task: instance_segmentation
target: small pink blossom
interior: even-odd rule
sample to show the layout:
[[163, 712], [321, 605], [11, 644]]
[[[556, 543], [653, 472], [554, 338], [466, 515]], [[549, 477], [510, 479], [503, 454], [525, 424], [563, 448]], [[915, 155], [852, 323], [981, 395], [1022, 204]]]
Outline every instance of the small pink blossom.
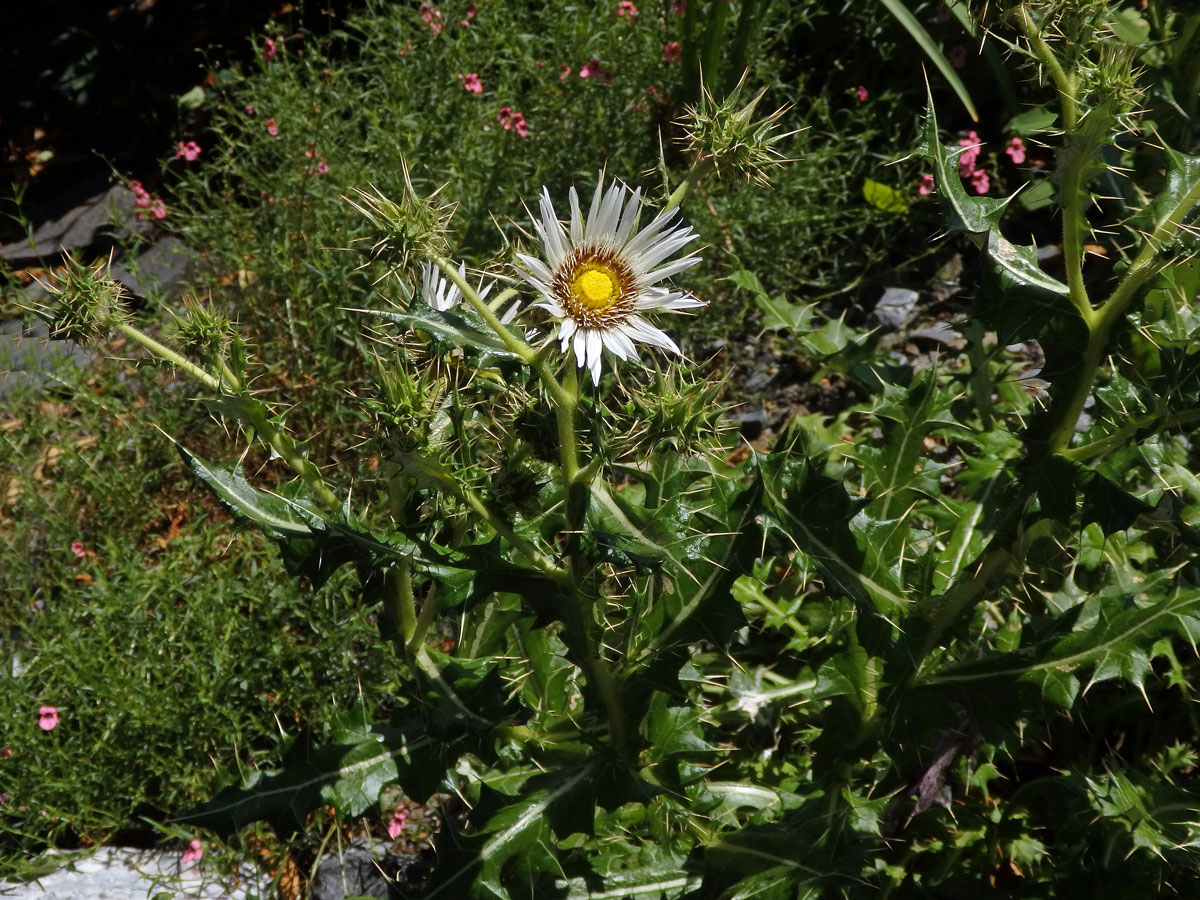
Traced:
[[57, 708], [52, 706], [41, 706], [38, 711], [39, 715], [38, 727], [47, 732], [53, 730], [59, 724], [59, 718]]
[[6, 804], [8, 797], [7, 792], [2, 792], [4, 793], [0, 793], [0, 805]]
[[198, 143], [194, 141], [182, 142], [182, 141], [177, 144], [176, 158], [182, 158], [189, 162], [197, 159], [201, 154], [202, 149]]
[[392, 840], [397, 839], [403, 832], [407, 822], [407, 809], [402, 805], [396, 808], [387, 826], [387, 833]]
[[266, 122], [264, 127], [268, 134], [274, 137], [279, 135], [279, 129], [277, 121], [273, 118], [269, 118]]
[[442, 31], [444, 27], [444, 19], [442, 13], [427, 2], [423, 2], [420, 7], [420, 11], [423, 19], [430, 29], [431, 33], [435, 36], [439, 35]]
[[990, 182], [988, 174], [984, 169], [976, 169], [969, 177], [970, 184], [975, 192], [980, 195], [986, 194], [990, 188]]
[[411, 40], [407, 40], [405, 45], [398, 50], [398, 55], [403, 57], [407, 55], [413, 51], [413, 46]]
[[682, 44], [678, 41], [671, 41], [664, 45], [663, 49], [663, 53], [668, 62], [673, 63], [679, 62], [682, 56]]
[[160, 199], [156, 199], [151, 203], [150, 212], [153, 217], [158, 220], [161, 220], [165, 218], [167, 214], [167, 210], [164, 201]]
[[134, 203], [136, 207], [148, 207], [151, 202], [151, 197], [140, 182], [135, 180], [129, 183], [129, 187], [135, 196]]
[[318, 162], [315, 170], [317, 174], [326, 174], [329, 172], [329, 168], [326, 162], [322, 160]]
[[638, 11], [634, 3], [629, 0], [620, 0], [617, 5], [617, 16], [620, 18], [626, 18], [631, 22], [636, 19], [638, 15]]
[[271, 38], [267, 38], [264, 42], [262, 52], [262, 57], [264, 61], [269, 61], [277, 54], [280, 48], [280, 44], [277, 44], [275, 40]]
[[935, 183], [933, 174], [924, 174], [918, 184], [917, 191], [918, 195], [925, 196], [930, 194], [934, 191]]
[[468, 5], [465, 18], [459, 21], [460, 26], [469, 27], [476, 14], [476, 9], [473, 3]]
[[268, 205], [274, 204], [276, 202], [274, 196], [270, 195], [263, 189], [260, 193], [264, 203]]
[[598, 60], [593, 58], [583, 65], [579, 71], [579, 77], [583, 79], [596, 78], [604, 83], [611, 83], [612, 77]]
[[960, 175], [965, 178], [971, 177], [976, 168], [976, 164], [981, 150], [981, 142], [977, 133], [972, 130], [963, 138], [957, 141], [957, 146], [966, 148], [959, 157], [958, 164]]
[[200, 840], [194, 839], [189, 844], [187, 848], [182, 855], [180, 860], [180, 864], [185, 866], [191, 863], [199, 861], [204, 856], [204, 850]]
[[568, 64], [564, 63], [560, 65], [560, 73], [559, 78], [560, 82], [564, 81], [568, 78], [572, 71], [572, 67]]
[[0, 750], [0, 759], [7, 760], [11, 758], [14, 752], [11, 747], [7, 747]]
[[314, 142], [309, 142], [308, 147], [304, 154], [306, 158], [312, 158], [314, 155], [316, 143]]
[[864, 86], [860, 85], [853, 91], [858, 102], [862, 103], [869, 99], [869, 90]]
[[82, 541], [75, 541], [70, 546], [71, 553], [79, 558], [84, 558], [86, 555], [86, 550]]
[[253, 105], [245, 105], [244, 110], [248, 115], [253, 116], [257, 113]]
[[687, 0], [672, 0], [670, 4], [671, 12], [675, 15], [680, 16], [686, 14], [687, 4]]
[[483, 92], [483, 87], [480, 79], [477, 73], [469, 73], [463, 76], [459, 76], [465, 90], [476, 95], [481, 95]]
[[1015, 165], [1022, 165], [1026, 160], [1026, 147], [1020, 137], [1013, 137], [1005, 147], [1004, 151]]
[[528, 127], [526, 122], [522, 113], [513, 110], [508, 105], [500, 109], [497, 114], [497, 118], [502, 127], [505, 131], [514, 130], [518, 136], [523, 138], [528, 136]]

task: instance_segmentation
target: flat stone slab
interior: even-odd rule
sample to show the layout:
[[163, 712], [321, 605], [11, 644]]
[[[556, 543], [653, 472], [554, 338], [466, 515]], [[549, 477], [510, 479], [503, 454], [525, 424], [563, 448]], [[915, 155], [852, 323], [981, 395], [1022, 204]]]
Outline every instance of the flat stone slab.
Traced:
[[51, 869], [60, 860], [64, 867], [29, 883], [0, 882], [0, 897], [4, 900], [150, 900], [161, 892], [174, 900], [247, 900], [252, 896], [273, 897], [270, 879], [251, 870], [243, 871], [240, 885], [236, 887], [223, 886], [199, 864], [181, 865], [181, 852], [171, 853], [123, 848], [102, 848], [94, 853], [83, 855], [71, 853], [48, 854], [38, 859]]

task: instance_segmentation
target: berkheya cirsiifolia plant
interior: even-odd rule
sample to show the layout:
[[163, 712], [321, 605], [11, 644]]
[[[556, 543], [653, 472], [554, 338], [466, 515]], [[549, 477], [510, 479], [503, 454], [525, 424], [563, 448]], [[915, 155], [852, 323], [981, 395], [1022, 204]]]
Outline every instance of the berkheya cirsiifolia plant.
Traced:
[[[398, 202], [368, 193], [356, 201], [382, 234], [375, 253], [414, 281], [420, 262], [438, 266], [405, 307], [372, 315], [408, 329], [363, 405], [377, 425], [386, 511], [351, 513], [271, 412], [247, 392], [238, 343], [221, 322], [190, 316], [183, 336], [207, 352], [207, 370], [138, 337], [211, 388], [216, 409], [272, 448], [301, 478], [275, 495], [251, 488], [238, 468], [184, 457], [227, 504], [278, 542], [293, 571], [318, 584], [349, 561], [412, 679], [386, 723], [361, 715], [335, 746], [315, 749], [304, 762], [231, 788], [187, 820], [223, 830], [262, 818], [287, 831], [322, 804], [357, 816], [394, 780], [415, 800], [454, 791], [465, 801], [435, 840], [437, 862], [428, 880], [401, 888], [418, 896], [672, 896], [979, 895], [1011, 889], [1032, 897], [1115, 889], [1128, 898], [1197, 888], [1194, 717], [1189, 708], [1193, 656], [1180, 651], [1200, 634], [1190, 509], [1200, 501], [1188, 447], [1173, 437], [1200, 418], [1200, 378], [1192, 307], [1199, 276], [1188, 255], [1188, 223], [1200, 191], [1200, 160], [1170, 150], [1140, 214], [1115, 223], [1112, 269], [1085, 262], [1086, 213], [1118, 137], [1128, 153], [1137, 116], [1128, 52], [1111, 34], [1104, 4], [1016, 5], [1017, 47], [1043, 69], [1059, 94], [1061, 132], [1044, 135], [1055, 149], [1066, 275], [1059, 282], [998, 229], [1005, 202], [967, 196], [929, 104], [925, 144], [951, 230], [965, 233], [985, 254], [977, 317], [1005, 343], [1036, 338], [1045, 350], [1048, 400], [1032, 416], [1007, 390], [1000, 363], [981, 342], [970, 348], [974, 372], [873, 370], [872, 426], [851, 435], [794, 427], [773, 450], [726, 471], [701, 451], [701, 435], [712, 432], [710, 395], [673, 366], [642, 387], [629, 369], [595, 388], [559, 350], [557, 315], [508, 314], [514, 288], [475, 288], [442, 242], [442, 209], [410, 192]], [[678, 205], [695, 179], [751, 161], [763, 134], [726, 127], [739, 110], [710, 103], [694, 131], [700, 152], [685, 184], [664, 205]], [[926, 457], [926, 439], [955, 447], [955, 469]], [[826, 330], [809, 352], [846, 350], [843, 330]], [[604, 283], [583, 279], [575, 286], [602, 307]], [[780, 321], [813, 322], [812, 311], [788, 307]], [[704, 156], [705, 135], [720, 143], [726, 159]], [[112, 325], [140, 336], [109, 303]], [[1090, 397], [1091, 426], [1077, 432]]]
[[[377, 385], [362, 390], [380, 474], [365, 467], [354, 489], [379, 503], [357, 509], [329, 483], [278, 414], [251, 391], [252, 365], [230, 320], [193, 300], [175, 323], [176, 350], [137, 327], [104, 269], [69, 261], [44, 312], [58, 338], [101, 341], [115, 330], [200, 383], [215, 414], [291, 469], [298, 479], [271, 491], [250, 484], [239, 461], [215, 464], [176, 444], [190, 469], [230, 511], [277, 543], [289, 572], [318, 588], [345, 564], [355, 567], [365, 603], [378, 605], [379, 629], [408, 671], [408, 689], [381, 721], [371, 721], [367, 708], [351, 711], [339, 740], [278, 773], [256, 773], [177, 822], [227, 832], [260, 820], [291, 834], [319, 807], [355, 818], [378, 806], [382, 790], [397, 782], [414, 803], [457, 793], [466, 803], [461, 815], [447, 809], [433, 873], [410, 888], [428, 896], [506, 896], [539, 886], [556, 893], [609, 888], [677, 893], [701, 881], [693, 854], [772, 795], [716, 776], [696, 799], [696, 780], [718, 757], [705, 736], [706, 712], [691, 700], [700, 679], [691, 662], [693, 646], [725, 647], [745, 622], [730, 587], [760, 555], [764, 483], [754, 466], [733, 478], [719, 461], [719, 384], [699, 381], [681, 363], [658, 360], [658, 350], [680, 352], [655, 316], [705, 305], [689, 293], [665, 286], [699, 260], [691, 246], [699, 236], [679, 218], [680, 206], [698, 180], [717, 173], [763, 181], [765, 168], [778, 163], [776, 114], [755, 118], [762, 94], [744, 104], [740, 87], [719, 103], [707, 94], [688, 119], [690, 168], [647, 223], [641, 193], [601, 175], [590, 204], [572, 191], [563, 221], [546, 192], [533, 222], [542, 254], [517, 254], [516, 271], [487, 272], [478, 283], [451, 254], [448, 207], [407, 187], [398, 200], [363, 190], [351, 202], [377, 231], [364, 265], [382, 268], [407, 296], [395, 309], [347, 311], [383, 325]], [[640, 375], [637, 344], [656, 354], [652, 378]], [[702, 810], [728, 806], [719, 823]]]

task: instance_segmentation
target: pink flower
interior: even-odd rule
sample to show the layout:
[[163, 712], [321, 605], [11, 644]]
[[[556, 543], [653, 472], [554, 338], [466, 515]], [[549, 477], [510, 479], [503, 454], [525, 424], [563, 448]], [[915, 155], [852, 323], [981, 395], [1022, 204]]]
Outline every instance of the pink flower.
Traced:
[[579, 71], [579, 77], [583, 79], [596, 78], [605, 83], [611, 83], [612, 79], [610, 75], [598, 60], [593, 58], [583, 65]]
[[412, 52], [413, 48], [411, 40], [407, 40], [405, 46], [402, 47], [397, 51], [399, 56], [405, 56]]
[[309, 142], [308, 147], [304, 154], [306, 158], [312, 158], [314, 154], [316, 143], [314, 142]]
[[858, 102], [862, 103], [869, 99], [869, 93], [867, 87], [859, 85], [854, 91], [855, 96]]
[[6, 760], [11, 758], [14, 752], [12, 748], [8, 747], [0, 751], [0, 759]]
[[248, 115], [253, 116], [257, 113], [253, 105], [245, 105], [244, 110]]
[[422, 17], [430, 29], [432, 34], [436, 36], [440, 34], [444, 27], [444, 19], [442, 13], [427, 2], [421, 4], [420, 10]]
[[1026, 160], [1026, 148], [1020, 137], [1013, 137], [1005, 148], [1004, 151], [1015, 165], [1023, 164]]
[[268, 134], [274, 137], [279, 135], [279, 130], [277, 121], [273, 118], [269, 118], [266, 122], [264, 127]]
[[264, 42], [262, 52], [262, 57], [264, 61], [269, 61], [279, 52], [279, 46], [273, 38], [267, 38]]
[[514, 130], [518, 136], [523, 138], [528, 136], [528, 127], [525, 121], [522, 113], [514, 111], [508, 105], [500, 109], [497, 114], [497, 118], [501, 125], [505, 131]]
[[682, 56], [682, 46], [680, 42], [676, 41], [671, 41], [664, 45], [663, 49], [663, 53], [668, 62], [673, 63], [679, 62]]
[[194, 839], [189, 844], [187, 848], [182, 855], [180, 860], [180, 864], [185, 866], [193, 862], [199, 861], [204, 856], [204, 850], [200, 840]]
[[406, 825], [408, 812], [402, 804], [396, 808], [390, 821], [387, 826], [387, 832], [390, 838], [394, 840], [398, 838], [403, 832]]
[[980, 195], [986, 194], [990, 188], [990, 182], [989, 177], [986, 171], [982, 169], [976, 169], [969, 177], [970, 184], [975, 192]]
[[4, 793], [0, 793], [0, 805], [6, 804], [8, 796], [7, 792], [2, 792]]
[[151, 200], [150, 194], [144, 188], [140, 181], [131, 181], [128, 188], [133, 192], [135, 197], [134, 202], [136, 207], [149, 207]]
[[177, 147], [176, 158], [182, 158], [189, 162], [195, 160], [200, 156], [202, 148], [194, 141], [178, 142]]
[[620, 0], [617, 5], [617, 16], [620, 18], [628, 18], [631, 22], [636, 19], [638, 15], [638, 11], [634, 3], [629, 0]]
[[686, 14], [687, 4], [687, 0], [672, 0], [670, 4], [671, 12], [675, 15], [680, 16]]
[[160, 199], [155, 199], [150, 206], [150, 212], [153, 217], [158, 220], [161, 220], [165, 218], [167, 214], [167, 210], [164, 202]]
[[477, 95], [481, 95], [483, 91], [483, 86], [477, 73], [469, 73], [463, 76], [459, 76], [463, 83], [463, 87], [467, 91]]
[[329, 168], [325, 161], [321, 160], [323, 161], [319, 161], [315, 171], [318, 174], [326, 174], [329, 172]]
[[922, 176], [917, 189], [918, 195], [925, 196], [930, 194], [934, 191], [935, 183], [934, 176], [930, 173]]
[[981, 143], [978, 134], [972, 130], [963, 138], [957, 141], [957, 145], [966, 148], [959, 157], [958, 164], [960, 175], [965, 178], [970, 177], [976, 168], [976, 164], [981, 150]]
[[39, 708], [39, 716], [38, 727], [47, 732], [57, 727], [59, 720], [58, 712], [56, 707], [48, 706], [43, 706]]
[[460, 26], [469, 27], [476, 14], [476, 9], [473, 3], [470, 3], [466, 11], [466, 17], [459, 22]]
[[84, 558], [86, 555], [86, 551], [82, 542], [80, 541], [75, 541], [70, 546], [71, 553], [79, 558]]
[[560, 73], [559, 78], [560, 82], [565, 81], [571, 73], [572, 67], [568, 64], [563, 63], [560, 67]]

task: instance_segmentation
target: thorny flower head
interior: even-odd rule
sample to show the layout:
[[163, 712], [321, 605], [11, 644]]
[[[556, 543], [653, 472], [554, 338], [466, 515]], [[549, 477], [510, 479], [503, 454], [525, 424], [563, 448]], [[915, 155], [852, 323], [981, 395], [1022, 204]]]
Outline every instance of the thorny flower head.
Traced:
[[366, 217], [378, 234], [370, 252], [371, 259], [384, 259], [394, 269], [415, 279], [418, 261], [446, 254], [448, 247], [445, 232], [454, 206], [442, 203], [436, 198], [441, 189], [428, 197], [419, 197], [413, 187], [407, 165], [402, 163], [404, 187], [399, 201], [392, 200], [372, 186], [372, 193], [356, 189], [358, 201], [345, 198], [352, 207]]
[[238, 340], [237, 332], [229, 318], [193, 296], [184, 296], [185, 315], [177, 318], [177, 333], [181, 342], [198, 357], [207, 361], [225, 361]]
[[96, 342], [105, 339], [113, 328], [122, 323], [127, 317], [124, 301], [125, 289], [120, 283], [109, 277], [110, 260], [98, 262], [93, 268], [87, 267], [68, 254], [63, 269], [56, 274], [52, 283], [40, 283], [51, 296], [51, 303], [47, 306], [36, 307], [34, 311], [49, 325], [51, 338], [73, 340], [81, 342]]
[[755, 118], [756, 107], [766, 93], [765, 88], [749, 102], [740, 106], [742, 82], [725, 99], [718, 104], [707, 89], [703, 91], [698, 105], [686, 107], [684, 117], [679, 122], [687, 136], [688, 149], [702, 159], [710, 159], [719, 174], [722, 166], [764, 185], [769, 184], [768, 169], [788, 161], [774, 145], [797, 132], [776, 133], [776, 124], [789, 108], [784, 106], [761, 118]]
[[576, 191], [571, 187], [569, 229], [564, 231], [545, 188], [540, 199], [540, 218], [532, 222], [544, 246], [544, 259], [518, 253], [523, 268], [517, 273], [545, 298], [536, 304], [559, 320], [558, 336], [562, 353], [573, 352], [577, 366], [589, 369], [594, 383], [599, 382], [605, 350], [623, 360], [637, 359], [636, 341], [680, 353], [673, 339], [641, 317], [643, 312], [660, 309], [673, 311], [703, 306], [703, 302], [687, 294], [660, 286], [661, 281], [700, 262], [693, 254], [667, 263], [668, 259], [697, 237], [690, 226], [674, 222], [677, 209], [661, 214], [640, 231], [637, 227], [642, 203], [640, 189], [633, 191], [618, 183], [604, 189], [602, 172], [585, 220]]

